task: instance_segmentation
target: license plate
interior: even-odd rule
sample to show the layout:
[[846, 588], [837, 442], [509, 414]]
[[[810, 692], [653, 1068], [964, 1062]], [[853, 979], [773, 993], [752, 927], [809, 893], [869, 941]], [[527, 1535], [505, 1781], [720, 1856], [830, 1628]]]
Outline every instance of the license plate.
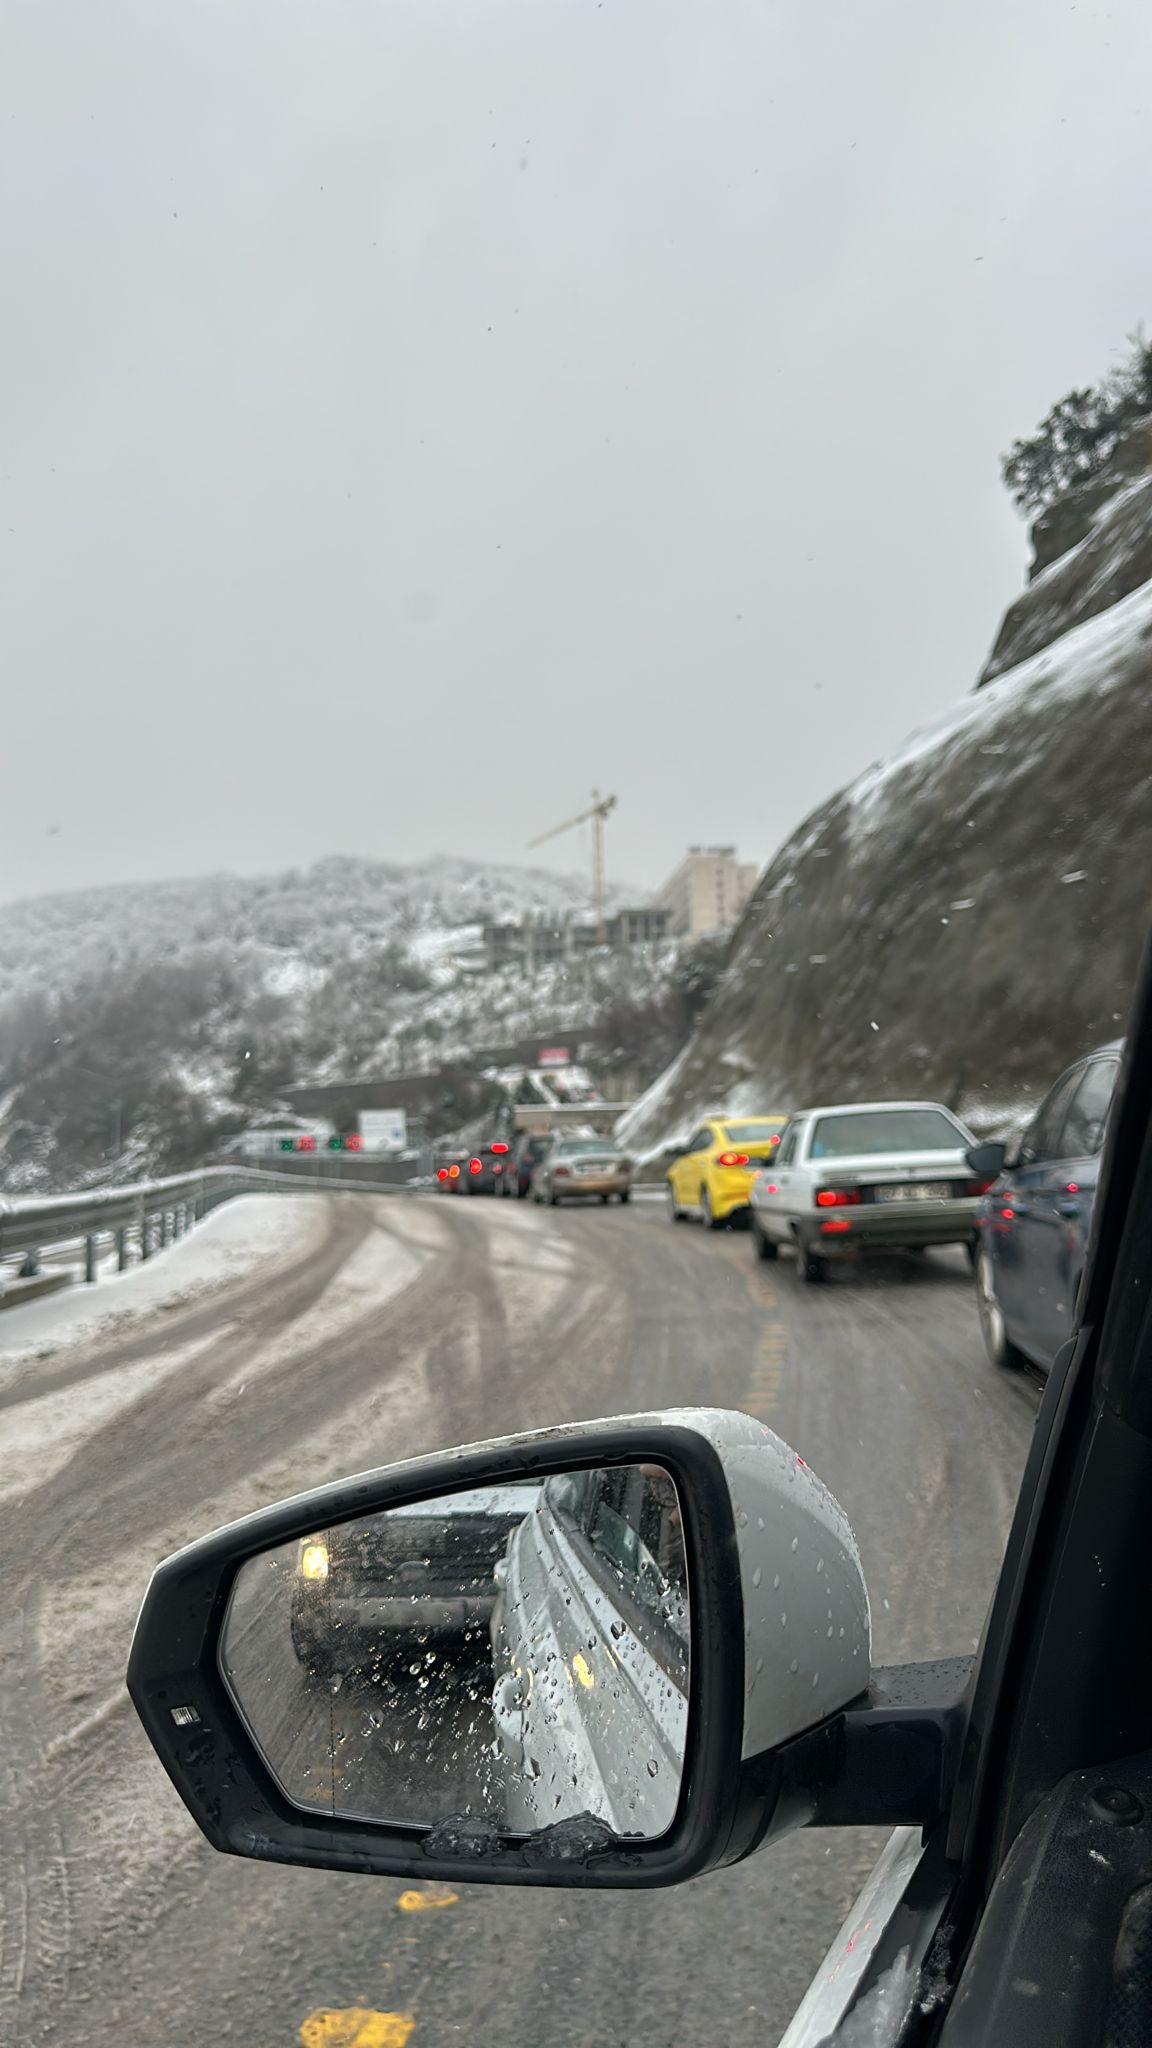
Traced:
[[930, 1182], [912, 1183], [877, 1186], [874, 1192], [877, 1201], [886, 1203], [910, 1201], [946, 1201], [950, 1195], [950, 1187], [948, 1183]]
[[613, 1169], [610, 1161], [592, 1161], [578, 1165], [577, 1172], [581, 1175], [601, 1177]]

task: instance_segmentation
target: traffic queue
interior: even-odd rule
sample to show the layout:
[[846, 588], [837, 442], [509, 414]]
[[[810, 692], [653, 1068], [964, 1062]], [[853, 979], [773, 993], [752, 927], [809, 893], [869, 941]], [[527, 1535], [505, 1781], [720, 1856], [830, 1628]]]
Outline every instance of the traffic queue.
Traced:
[[[745, 1225], [757, 1260], [772, 1262], [788, 1249], [805, 1284], [824, 1284], [835, 1264], [879, 1252], [922, 1256], [935, 1247], [960, 1246], [974, 1269], [978, 1313], [988, 1355], [997, 1367], [1048, 1370], [1071, 1331], [1086, 1257], [1101, 1159], [1123, 1049], [1119, 1040], [1084, 1055], [1061, 1075], [1027, 1123], [1007, 1142], [980, 1142], [953, 1109], [930, 1100], [821, 1105], [787, 1114], [705, 1118], [661, 1164], [668, 1214], [674, 1224], [696, 1220], [709, 1231]], [[636, 1164], [616, 1141], [587, 1129], [522, 1134], [444, 1159], [436, 1178], [443, 1191], [469, 1196], [490, 1194], [555, 1206], [572, 1201], [628, 1204], [636, 1181]]]

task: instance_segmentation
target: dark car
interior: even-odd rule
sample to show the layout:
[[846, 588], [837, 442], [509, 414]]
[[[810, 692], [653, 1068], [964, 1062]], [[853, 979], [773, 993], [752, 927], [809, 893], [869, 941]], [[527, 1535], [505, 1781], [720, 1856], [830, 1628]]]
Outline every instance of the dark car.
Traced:
[[459, 1175], [453, 1181], [454, 1192], [465, 1195], [498, 1194], [502, 1192], [503, 1178], [508, 1166], [509, 1145], [497, 1140], [489, 1145], [478, 1147], [476, 1151], [461, 1160]]
[[465, 1491], [403, 1510], [366, 1518], [308, 1536], [300, 1542], [291, 1596], [290, 1638], [297, 1660], [319, 1676], [355, 1669], [405, 1651], [416, 1633], [422, 1648], [433, 1639], [471, 1635], [483, 1642], [496, 1598], [496, 1570], [510, 1536], [533, 1504], [538, 1490], [521, 1482]]
[[1060, 1077], [1015, 1145], [974, 1147], [970, 1160], [997, 1163], [989, 1155], [1001, 1154], [1002, 1170], [977, 1212], [978, 1246], [975, 1263], [978, 1304], [987, 1351], [994, 1363], [1005, 1368], [1030, 1363], [1047, 1372], [1073, 1327], [1076, 1301], [1085, 1261], [1107, 1121], [1119, 1071], [1122, 1041], [1114, 1042], [1079, 1060]]
[[523, 1133], [515, 1140], [506, 1163], [502, 1192], [506, 1196], [525, 1200], [529, 1193], [532, 1174], [552, 1141], [549, 1133]]

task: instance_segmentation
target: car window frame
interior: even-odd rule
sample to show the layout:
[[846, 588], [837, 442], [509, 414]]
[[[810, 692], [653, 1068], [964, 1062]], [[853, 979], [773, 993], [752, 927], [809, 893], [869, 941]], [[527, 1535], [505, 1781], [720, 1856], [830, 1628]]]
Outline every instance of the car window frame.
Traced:
[[[689, 1636], [685, 1642], [653, 1608], [635, 1596], [621, 1573], [623, 1568], [613, 1563], [595, 1544], [592, 1531], [593, 1516], [602, 1503], [597, 1488], [588, 1488], [578, 1517], [560, 1500], [548, 1499], [549, 1510], [600, 1589], [625, 1616], [638, 1641], [677, 1688], [687, 1697], [691, 1671], [691, 1613], [689, 1589], [685, 1586], [685, 1599], [689, 1604]], [[594, 1468], [596, 1479], [615, 1467]]]
[[[1063, 1127], [1063, 1123], [1075, 1097], [1086, 1061], [1080, 1060], [1066, 1068], [1046, 1095], [1022, 1138], [1017, 1161], [1023, 1167], [1044, 1166], [1064, 1156], [1054, 1147]], [[1049, 1139], [1044, 1132], [1045, 1120], [1049, 1116], [1052, 1120], [1053, 1138]], [[1068, 1090], [1066, 1100], [1059, 1108], [1062, 1092]]]
[[[1102, 1154], [1120, 1073], [1120, 1062], [1117, 1054], [1102, 1054], [1085, 1062], [1082, 1075], [1069, 1103], [1060, 1135], [1061, 1149], [1057, 1156], [1062, 1159], [1096, 1159]], [[1081, 1098], [1092, 1079], [1106, 1068], [1110, 1068], [1112, 1075], [1107, 1104], [1103, 1117], [1099, 1122], [1099, 1135], [1095, 1147], [1089, 1148], [1073, 1143], [1069, 1128]]]

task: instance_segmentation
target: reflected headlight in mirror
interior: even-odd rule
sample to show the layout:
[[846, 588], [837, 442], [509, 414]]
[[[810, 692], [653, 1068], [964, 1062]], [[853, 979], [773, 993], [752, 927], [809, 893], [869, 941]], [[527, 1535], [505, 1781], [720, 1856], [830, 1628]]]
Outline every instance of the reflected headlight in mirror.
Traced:
[[303, 1577], [312, 1580], [325, 1580], [329, 1573], [329, 1554], [327, 1545], [323, 1541], [315, 1540], [305, 1544], [301, 1555], [300, 1570]]

